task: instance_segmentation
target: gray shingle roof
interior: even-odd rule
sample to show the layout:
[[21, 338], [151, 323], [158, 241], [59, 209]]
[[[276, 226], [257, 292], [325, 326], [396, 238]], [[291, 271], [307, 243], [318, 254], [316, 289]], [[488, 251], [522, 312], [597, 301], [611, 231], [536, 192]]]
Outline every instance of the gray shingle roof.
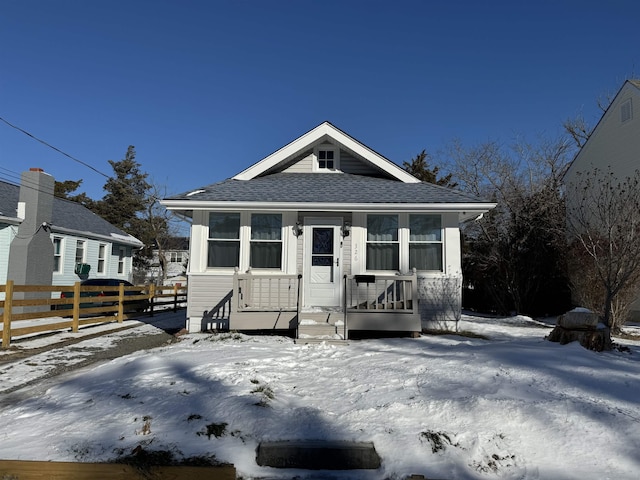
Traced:
[[222, 202], [269, 202], [358, 204], [449, 203], [483, 203], [483, 200], [471, 195], [429, 183], [406, 183], [394, 180], [342, 173], [278, 173], [244, 181], [230, 179], [168, 198], [167, 200], [184, 200]]
[[[133, 244], [137, 242], [125, 232], [114, 226], [82, 205], [74, 202], [58, 198], [54, 198], [53, 204], [52, 223], [55, 231], [56, 227], [84, 232], [89, 236], [94, 235], [100, 235], [109, 237], [115, 235], [131, 238], [123, 242], [123, 238], [117, 239], [121, 243]], [[20, 186], [0, 181], [0, 216], [15, 218], [19, 197]]]

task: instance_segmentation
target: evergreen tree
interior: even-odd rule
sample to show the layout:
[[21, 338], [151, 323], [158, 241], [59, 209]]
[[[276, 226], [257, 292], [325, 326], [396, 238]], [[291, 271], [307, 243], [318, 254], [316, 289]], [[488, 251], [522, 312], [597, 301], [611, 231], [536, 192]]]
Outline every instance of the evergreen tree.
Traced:
[[54, 196], [60, 198], [79, 203], [93, 211], [94, 204], [94, 200], [87, 196], [85, 192], [75, 195], [69, 195], [78, 189], [82, 183], [82, 179], [76, 181], [68, 180], [61, 182], [56, 181], [54, 187]]
[[99, 201], [95, 202], [93, 211], [112, 224], [145, 243], [145, 247], [134, 254], [133, 260], [134, 268], [143, 269], [148, 265], [151, 254], [149, 246], [149, 224], [144, 215], [147, 211], [150, 203], [156, 202], [149, 194], [151, 187], [147, 180], [148, 174], [141, 171], [139, 163], [135, 160], [136, 154], [134, 146], [129, 146], [124, 159], [119, 161], [109, 160], [115, 175], [107, 180], [103, 188], [107, 194]]
[[452, 173], [438, 179], [439, 167], [437, 166], [430, 168], [427, 160], [429, 156], [425, 150], [422, 150], [418, 155], [409, 162], [403, 162], [403, 168], [408, 172], [423, 182], [431, 183], [450, 188], [456, 188], [458, 183], [452, 182]]

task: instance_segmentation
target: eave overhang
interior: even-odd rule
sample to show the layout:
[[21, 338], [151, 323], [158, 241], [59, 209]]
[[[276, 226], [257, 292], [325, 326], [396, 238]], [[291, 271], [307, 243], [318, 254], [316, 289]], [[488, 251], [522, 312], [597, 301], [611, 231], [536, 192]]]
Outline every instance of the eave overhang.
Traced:
[[260, 211], [312, 211], [335, 212], [414, 212], [447, 213], [458, 212], [460, 222], [475, 218], [495, 207], [495, 203], [482, 202], [476, 203], [353, 203], [347, 204], [323, 203], [263, 202], [220, 202], [185, 200], [163, 200], [159, 202], [169, 210], [184, 216], [192, 216], [192, 212], [209, 210], [222, 211], [237, 211], [241, 210]]

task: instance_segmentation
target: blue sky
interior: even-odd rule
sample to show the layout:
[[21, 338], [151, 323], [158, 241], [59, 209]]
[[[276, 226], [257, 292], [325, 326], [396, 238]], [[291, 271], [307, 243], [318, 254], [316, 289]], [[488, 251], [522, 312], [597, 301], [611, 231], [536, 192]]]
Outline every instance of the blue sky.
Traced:
[[[113, 173], [107, 160], [122, 160], [129, 144], [136, 147], [137, 159], [154, 183], [166, 187], [167, 194], [180, 193], [230, 177], [326, 120], [400, 165], [424, 149], [435, 153], [457, 137], [468, 146], [492, 139], [508, 144], [515, 136], [559, 135], [563, 120], [581, 113], [593, 126], [600, 117], [596, 99], [617, 91], [627, 77], [640, 78], [640, 51], [637, 34], [640, 3], [635, 0], [439, 1], [353, 1], [81, 0], [0, 0], [0, 117], [107, 174]], [[61, 181], [83, 179], [81, 190], [98, 200], [106, 178], [0, 122], [0, 178], [12, 181], [28, 167], [40, 167]]]

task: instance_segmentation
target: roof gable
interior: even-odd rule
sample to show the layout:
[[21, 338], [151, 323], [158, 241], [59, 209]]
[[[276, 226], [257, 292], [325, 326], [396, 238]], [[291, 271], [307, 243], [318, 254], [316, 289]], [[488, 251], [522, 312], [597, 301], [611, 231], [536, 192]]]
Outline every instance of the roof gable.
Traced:
[[[635, 169], [637, 165], [637, 154], [630, 154], [631, 151], [640, 149], [640, 138], [637, 134], [640, 123], [640, 80], [626, 80], [604, 112], [584, 144], [577, 153], [565, 173], [565, 181], [569, 181], [578, 170], [595, 167], [606, 168], [610, 167], [616, 170], [628, 168]], [[628, 105], [630, 117], [627, 122], [623, 124], [621, 116], [621, 110], [623, 103]], [[625, 174], [622, 170], [617, 172]]]
[[270, 172], [277, 171], [279, 166], [284, 166], [310, 149], [325, 142], [331, 143], [348, 152], [387, 176], [405, 183], [419, 183], [420, 181], [400, 167], [328, 122], [324, 122], [255, 164], [234, 176], [234, 180], [250, 180]]

